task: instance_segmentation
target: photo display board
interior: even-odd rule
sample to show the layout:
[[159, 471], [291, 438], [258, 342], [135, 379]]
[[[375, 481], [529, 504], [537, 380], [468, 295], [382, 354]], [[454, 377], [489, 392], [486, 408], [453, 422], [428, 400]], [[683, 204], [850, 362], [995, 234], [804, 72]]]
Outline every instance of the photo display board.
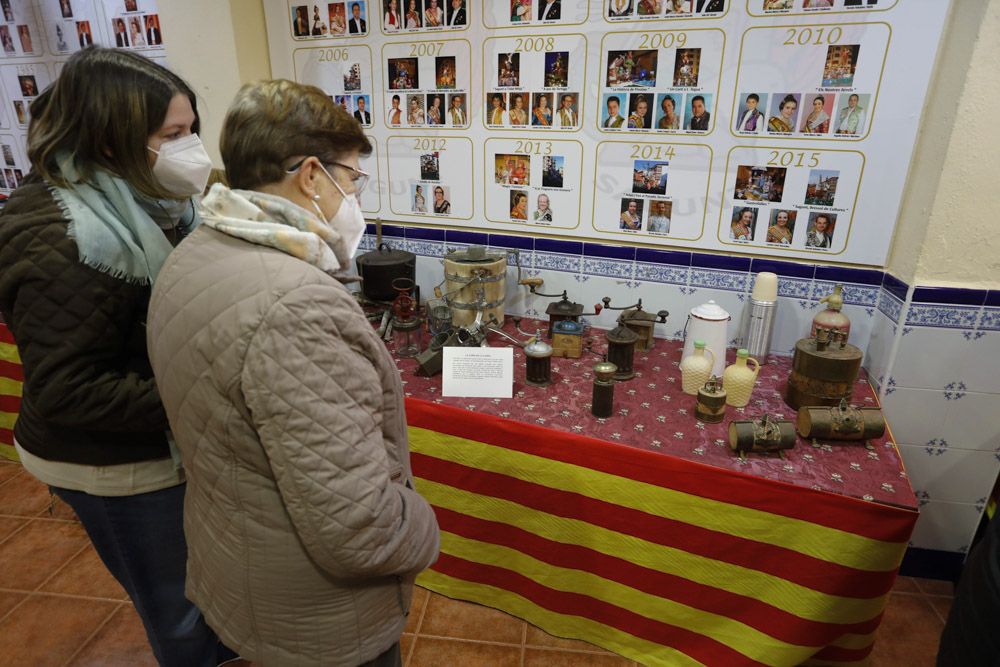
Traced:
[[9, 194], [29, 171], [26, 144], [31, 102], [58, 76], [67, 58], [80, 49], [91, 44], [136, 51], [162, 65], [166, 65], [165, 43], [156, 0], [0, 0], [0, 146], [3, 152], [3, 161], [0, 165], [0, 193]]
[[[749, 254], [882, 266], [887, 258], [929, 80], [951, 0], [378, 0], [315, 3], [287, 0], [265, 4], [273, 74], [318, 86], [362, 123], [376, 148], [361, 164], [373, 177], [361, 206], [370, 219], [664, 247], [733, 251]], [[4, 94], [18, 93], [14, 78], [4, 76]]]

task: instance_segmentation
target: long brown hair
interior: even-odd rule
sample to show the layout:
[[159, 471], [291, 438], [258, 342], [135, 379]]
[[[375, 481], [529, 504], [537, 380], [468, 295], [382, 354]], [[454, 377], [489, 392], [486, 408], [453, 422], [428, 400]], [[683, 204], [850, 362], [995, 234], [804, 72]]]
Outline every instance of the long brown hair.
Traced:
[[32, 118], [28, 130], [28, 156], [34, 171], [51, 183], [65, 188], [70, 185], [59, 171], [56, 156], [64, 152], [71, 156], [82, 179], [89, 183], [96, 169], [104, 169], [125, 180], [142, 193], [155, 198], [178, 198], [162, 187], [152, 173], [147, 145], [149, 136], [162, 127], [170, 101], [179, 93], [189, 98], [195, 116], [192, 132], [199, 132], [199, 122], [194, 92], [180, 77], [140, 55], [128, 51], [91, 46], [77, 52], [66, 63], [58, 79], [35, 99], [30, 108]]

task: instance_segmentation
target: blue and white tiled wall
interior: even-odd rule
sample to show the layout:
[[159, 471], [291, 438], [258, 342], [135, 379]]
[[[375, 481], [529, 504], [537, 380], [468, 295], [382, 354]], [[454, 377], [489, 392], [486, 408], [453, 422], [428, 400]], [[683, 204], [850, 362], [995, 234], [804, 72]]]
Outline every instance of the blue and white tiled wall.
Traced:
[[[656, 327], [656, 336], [681, 339], [688, 310], [712, 298], [733, 316], [729, 335], [734, 341], [755, 274], [768, 270], [779, 275], [779, 299], [771, 353], [790, 355], [796, 341], [807, 334], [813, 316], [823, 308], [818, 299], [831, 292], [835, 283], [844, 283], [845, 313], [852, 321], [851, 343], [865, 351], [864, 365], [879, 393], [914, 486], [923, 505], [911, 546], [960, 554], [967, 550], [1000, 467], [1000, 361], [1000, 291], [909, 287], [884, 271], [750, 258], [463, 231], [384, 225], [384, 241], [417, 254], [417, 281], [426, 297], [443, 278], [442, 259], [447, 249], [479, 244], [495, 249], [518, 249], [523, 275], [544, 278], [540, 292], [556, 294], [566, 290], [570, 299], [583, 304], [588, 311], [606, 295], [614, 306], [629, 306], [641, 298], [646, 311], [669, 310], [667, 323]], [[506, 313], [543, 318], [551, 299], [533, 296], [515, 283], [516, 269], [510, 265]], [[618, 311], [607, 311], [588, 320], [599, 327], [613, 327]], [[359, 253], [375, 246], [371, 226]]]
[[913, 547], [948, 552], [967, 552], [1000, 469], [1000, 351], [1000, 291], [923, 287], [909, 288], [888, 274], [865, 363], [878, 387], [881, 400], [921, 505], [921, 516], [911, 541]]

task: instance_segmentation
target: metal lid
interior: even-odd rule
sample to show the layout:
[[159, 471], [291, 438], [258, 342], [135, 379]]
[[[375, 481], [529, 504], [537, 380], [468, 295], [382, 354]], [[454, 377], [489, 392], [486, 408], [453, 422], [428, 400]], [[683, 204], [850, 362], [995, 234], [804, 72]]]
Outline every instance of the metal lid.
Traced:
[[471, 245], [463, 250], [453, 249], [449, 250], [445, 257], [449, 260], [457, 262], [476, 263], [488, 263], [506, 257], [506, 252], [489, 252], [483, 245]]
[[639, 338], [638, 334], [623, 325], [620, 325], [614, 329], [607, 332], [606, 337], [610, 343], [620, 343], [622, 344], [635, 343]]
[[356, 257], [356, 263], [360, 266], [372, 266], [395, 265], [402, 263], [415, 263], [416, 255], [408, 251], [392, 249], [388, 244], [383, 242], [377, 249], [362, 254]]
[[709, 300], [708, 302], [692, 308], [690, 312], [692, 316], [702, 319], [715, 321], [722, 320], [727, 320], [731, 318], [730, 314], [713, 300]]
[[736, 351], [736, 356], [740, 358], [748, 358], [749, 356], [749, 352], [746, 348], [741, 348]]
[[605, 360], [594, 365], [593, 369], [598, 380], [606, 382], [611, 381], [613, 376], [617, 372], [618, 368], [615, 364]]
[[585, 326], [580, 322], [572, 320], [562, 320], [553, 324], [553, 333], [577, 335], [581, 335]]
[[700, 340], [695, 340], [694, 343], [694, 347], [697, 349], [703, 349], [706, 347], [706, 343], [704, 341]]
[[583, 305], [571, 301], [566, 298], [556, 302], [550, 303], [546, 310], [546, 314], [551, 315], [563, 315], [576, 316], [582, 314], [583, 310]]
[[527, 357], [538, 358], [550, 357], [553, 353], [553, 349], [550, 345], [543, 341], [539, 335], [530, 343], [523, 348]]

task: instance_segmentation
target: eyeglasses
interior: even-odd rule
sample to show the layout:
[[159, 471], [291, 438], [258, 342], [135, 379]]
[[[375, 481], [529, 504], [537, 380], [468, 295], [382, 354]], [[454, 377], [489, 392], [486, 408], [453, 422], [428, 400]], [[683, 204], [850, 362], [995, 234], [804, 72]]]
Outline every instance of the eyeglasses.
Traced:
[[[366, 187], [370, 179], [370, 173], [353, 166], [339, 162], [333, 162], [329, 165], [338, 166], [352, 172], [351, 180], [355, 183], [355, 194], [359, 197]], [[298, 171], [308, 157], [308, 156], [298, 161], [285, 171], [290, 174]]]

